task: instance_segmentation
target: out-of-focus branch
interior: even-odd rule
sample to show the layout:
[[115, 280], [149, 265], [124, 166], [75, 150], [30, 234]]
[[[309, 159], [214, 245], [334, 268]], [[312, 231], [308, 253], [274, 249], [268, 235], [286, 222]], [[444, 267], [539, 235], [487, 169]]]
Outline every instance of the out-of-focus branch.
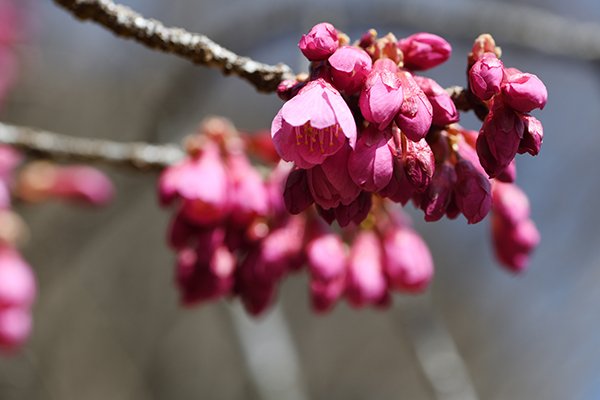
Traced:
[[81, 19], [93, 21], [105, 27], [117, 35], [134, 40], [148, 47], [166, 52], [175, 54], [198, 64], [216, 68], [227, 74], [234, 74], [248, 81], [258, 90], [262, 92], [274, 92], [281, 80], [294, 78], [291, 68], [284, 64], [271, 65], [260, 63], [249, 58], [240, 56], [214, 42], [204, 35], [189, 32], [181, 28], [167, 27], [160, 21], [146, 18], [128, 7], [114, 3], [112, 0], [53, 0], [57, 3]]
[[6, 144], [16, 147], [33, 156], [59, 160], [91, 162], [100, 162], [115, 165], [121, 165], [139, 169], [150, 169], [159, 170], [180, 160], [185, 156], [182, 149], [174, 145], [154, 145], [140, 142], [122, 143], [113, 141], [73, 137], [31, 128], [11, 125], [0, 123], [0, 144]]

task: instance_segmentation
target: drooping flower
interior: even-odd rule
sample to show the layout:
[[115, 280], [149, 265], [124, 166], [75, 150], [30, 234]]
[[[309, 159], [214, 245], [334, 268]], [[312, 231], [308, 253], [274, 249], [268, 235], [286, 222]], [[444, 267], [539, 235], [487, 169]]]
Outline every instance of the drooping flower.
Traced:
[[351, 152], [348, 159], [348, 169], [350, 176], [355, 184], [362, 189], [371, 192], [378, 192], [387, 186], [392, 178], [393, 170], [393, 164], [392, 155], [387, 143], [390, 139], [390, 132], [379, 131], [375, 125], [370, 125], [362, 131], [356, 145], [355, 151]]
[[421, 199], [421, 208], [424, 212], [424, 217], [426, 221], [431, 222], [439, 220], [445, 215], [452, 198], [453, 190], [457, 180], [456, 173], [454, 167], [447, 162], [445, 162], [437, 166], [430, 184]]
[[525, 127], [523, 138], [520, 142], [518, 152], [522, 154], [526, 152], [533, 156], [538, 155], [543, 141], [543, 127], [540, 121], [534, 117], [529, 115], [525, 115], [521, 117]]
[[346, 293], [350, 304], [356, 307], [362, 307], [368, 305], [376, 305], [384, 303], [388, 296], [386, 279], [383, 270], [383, 256], [380, 242], [375, 233], [371, 231], [360, 231], [352, 244], [349, 260], [347, 283], [347, 289]]
[[363, 50], [357, 47], [351, 46], [343, 46], [336, 51], [328, 60], [331, 67], [331, 73], [335, 87], [348, 94], [357, 93], [365, 82], [372, 67], [372, 61], [369, 55]]
[[347, 253], [343, 243], [338, 235], [331, 233], [322, 233], [311, 239], [306, 246], [307, 261], [311, 279], [310, 286], [310, 290], [313, 307], [317, 312], [324, 312], [329, 310], [333, 305], [343, 294], [345, 287], [345, 281], [347, 265]]
[[295, 169], [290, 172], [286, 181], [284, 193], [283, 193], [285, 205], [288, 212], [295, 215], [299, 214], [313, 204], [314, 200], [309, 189], [307, 175], [307, 171], [303, 169]]
[[443, 63], [449, 59], [452, 50], [450, 44], [444, 39], [434, 34], [421, 32], [400, 40], [397, 46], [402, 50], [404, 58], [404, 65], [407, 69], [414, 70], [426, 70], [437, 66]]
[[298, 167], [306, 169], [322, 163], [330, 156], [336, 153], [347, 143], [354, 149], [356, 141], [356, 126], [353, 115], [344, 100], [336, 89], [322, 79], [318, 79], [308, 83], [294, 98], [286, 102], [273, 121], [271, 129], [272, 137], [276, 148], [281, 158], [287, 161], [295, 162]]
[[460, 159], [455, 166], [457, 177], [454, 194], [456, 203], [461, 213], [466, 217], [469, 224], [474, 224], [486, 217], [490, 210], [492, 205], [491, 186], [489, 180], [470, 162], [464, 159]]
[[303, 35], [298, 44], [298, 46], [305, 57], [311, 61], [316, 61], [325, 60], [335, 52], [339, 45], [338, 34], [334, 26], [329, 23], [319, 23], [312, 28], [307, 34]]

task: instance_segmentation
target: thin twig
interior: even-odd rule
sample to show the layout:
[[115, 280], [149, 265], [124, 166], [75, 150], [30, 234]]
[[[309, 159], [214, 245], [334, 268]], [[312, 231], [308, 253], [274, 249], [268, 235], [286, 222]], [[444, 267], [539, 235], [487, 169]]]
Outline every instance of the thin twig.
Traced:
[[33, 156], [47, 158], [54, 160], [93, 162], [93, 161], [106, 163], [112, 165], [121, 165], [139, 169], [150, 169], [159, 170], [175, 163], [185, 157], [182, 149], [174, 145], [154, 145], [140, 142], [122, 143], [113, 141], [73, 137], [31, 128], [11, 125], [0, 123], [0, 143], [10, 145], [22, 150]]
[[260, 63], [249, 58], [240, 56], [214, 42], [204, 35], [189, 32], [181, 28], [167, 27], [160, 21], [146, 18], [128, 7], [114, 3], [112, 0], [53, 0], [58, 4], [65, 8], [80, 19], [93, 21], [105, 27], [117, 35], [134, 40], [148, 47], [175, 54], [198, 64], [217, 68], [226, 74], [234, 74], [248, 81], [258, 90], [262, 92], [274, 92], [281, 81], [285, 79], [290, 79], [294, 76], [290, 67], [284, 64], [271, 65]]

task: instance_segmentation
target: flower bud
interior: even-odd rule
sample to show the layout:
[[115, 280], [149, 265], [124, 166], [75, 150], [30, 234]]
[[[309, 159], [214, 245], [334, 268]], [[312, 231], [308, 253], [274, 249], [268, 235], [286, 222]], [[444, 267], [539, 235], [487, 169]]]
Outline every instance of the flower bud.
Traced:
[[402, 39], [398, 42], [398, 47], [402, 50], [404, 58], [404, 66], [410, 70], [426, 70], [437, 66], [443, 63], [449, 59], [452, 50], [450, 44], [444, 39], [439, 36], [429, 33], [422, 32], [414, 34], [406, 38]]
[[432, 124], [433, 112], [432, 106], [424, 92], [423, 92], [409, 72], [404, 71], [399, 74], [404, 91], [404, 99], [400, 110], [395, 119], [396, 123], [408, 139], [416, 142], [424, 138], [427, 134]]
[[499, 106], [494, 106], [484, 121], [480, 133], [486, 140], [491, 154], [498, 164], [498, 168], [500, 171], [506, 168], [515, 157], [517, 153], [524, 131], [524, 124], [516, 113], [510, 109], [500, 104]]
[[529, 115], [525, 115], [521, 117], [525, 127], [523, 138], [520, 143], [518, 151], [521, 155], [526, 152], [534, 156], [538, 155], [543, 141], [543, 127], [540, 121], [533, 117]]
[[502, 90], [504, 102], [510, 107], [515, 110], [522, 113], [527, 113], [538, 108], [543, 109], [547, 101], [547, 90], [544, 84], [536, 75], [527, 73], [516, 73], [508, 76], [502, 86]]
[[494, 214], [492, 224], [493, 242], [496, 255], [499, 261], [514, 272], [520, 272], [526, 268], [529, 263], [530, 254], [540, 242], [540, 235], [534, 223], [529, 219], [524, 220], [513, 226], [505, 222], [504, 218], [500, 215]]
[[328, 60], [331, 67], [331, 72], [334, 86], [340, 90], [348, 94], [352, 94], [358, 92], [365, 82], [372, 67], [372, 61], [369, 55], [362, 49], [352, 46], [343, 46], [336, 51]]
[[21, 347], [30, 335], [32, 324], [32, 319], [30, 310], [21, 308], [10, 308], [0, 311], [0, 348], [9, 352], [14, 351]]
[[522, 221], [529, 219], [530, 211], [529, 201], [526, 195], [517, 185], [497, 182], [493, 185], [493, 209], [494, 213], [500, 215], [506, 223], [513, 226], [516, 225]]
[[258, 216], [265, 216], [268, 211], [268, 197], [265, 185], [260, 174], [250, 163], [246, 156], [242, 153], [230, 154], [227, 159], [228, 174], [230, 181], [229, 201], [230, 217], [234, 223], [241, 225], [245, 225]]
[[335, 52], [339, 45], [338, 37], [338, 33], [334, 26], [328, 23], [319, 23], [312, 28], [307, 34], [303, 35], [298, 44], [298, 46], [305, 57], [311, 61], [318, 61], [325, 60]]
[[32, 304], [36, 296], [37, 289], [34, 275], [30, 267], [23, 259], [16, 250], [6, 245], [0, 245], [0, 314], [4, 308], [12, 307], [29, 308]]
[[393, 166], [392, 155], [388, 146], [389, 134], [378, 130], [373, 124], [362, 131], [356, 145], [356, 149], [350, 153], [347, 166], [350, 176], [355, 184], [362, 189], [371, 192], [376, 192], [383, 189], [390, 182], [393, 172]]
[[381, 243], [373, 231], [360, 231], [353, 242], [350, 254], [347, 281], [347, 294], [349, 302], [355, 307], [361, 307], [370, 304], [377, 304], [385, 300], [387, 296], [387, 283], [383, 272]]
[[468, 73], [470, 89], [480, 100], [488, 100], [493, 96], [499, 93], [504, 75], [504, 67], [502, 62], [492, 53], [486, 53], [486, 55], [474, 63]]
[[406, 142], [406, 148], [402, 155], [403, 164], [407, 179], [410, 182], [417, 192], [423, 192], [429, 185], [435, 170], [435, 159], [432, 151], [425, 139], [421, 139], [419, 142], [415, 142], [408, 140]]
[[515, 160], [514, 160], [494, 178], [500, 182], [511, 183], [515, 182], [517, 173]]
[[455, 167], [457, 176], [454, 194], [457, 207], [466, 218], [469, 224], [474, 224], [484, 219], [490, 211], [492, 201], [490, 181], [470, 162], [460, 158]]
[[433, 125], [440, 126], [445, 126], [458, 121], [460, 117], [455, 105], [450, 96], [439, 84], [432, 79], [419, 76], [414, 76], [415, 81], [423, 91], [431, 104], [433, 114], [432, 119]]
[[372, 197], [370, 193], [364, 191], [353, 201], [347, 205], [341, 205], [333, 209], [335, 218], [341, 227], [347, 227], [352, 221], [358, 226], [368, 215], [372, 206]]
[[391, 287], [399, 291], [416, 292], [423, 291], [427, 286], [431, 280], [434, 272], [433, 261], [429, 249], [421, 237], [411, 229], [406, 227], [394, 228], [387, 232], [383, 241], [384, 259], [384, 269]]
[[302, 169], [295, 169], [290, 172], [286, 181], [284, 193], [283, 195], [286, 208], [291, 214], [299, 214], [312, 205], [314, 201], [310, 191], [309, 190], [307, 174], [306, 170]]
[[445, 214], [452, 198], [452, 193], [457, 180], [455, 168], [446, 162], [437, 166], [430, 184], [421, 199], [420, 207], [424, 212], [426, 222], [432, 222], [441, 219]]
[[366, 120], [378, 126], [380, 130], [385, 129], [394, 118], [400, 109], [404, 98], [402, 85], [398, 73], [398, 67], [394, 62], [388, 59], [380, 59], [375, 62], [371, 71], [360, 94], [359, 101], [360, 110]]
[[344, 276], [340, 277], [340, 278], [328, 281], [311, 280], [310, 285], [311, 302], [313, 310], [319, 313], [329, 312], [335, 303], [343, 294], [346, 286]]
[[345, 274], [347, 259], [346, 249], [344, 244], [341, 240], [339, 236], [333, 233], [321, 234], [309, 241], [306, 247], [306, 253], [308, 261], [308, 266], [312, 277], [321, 281], [330, 281], [335, 279], [341, 275]]

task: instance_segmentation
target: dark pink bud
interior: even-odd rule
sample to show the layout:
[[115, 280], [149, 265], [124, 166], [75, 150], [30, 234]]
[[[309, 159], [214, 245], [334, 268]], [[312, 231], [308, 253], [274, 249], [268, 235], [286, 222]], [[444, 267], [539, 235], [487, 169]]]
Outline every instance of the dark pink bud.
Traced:
[[357, 93], [365, 82], [372, 67], [372, 61], [370, 56], [362, 49], [352, 46], [342, 46], [327, 60], [331, 66], [331, 73], [335, 87], [349, 94]]
[[319, 23], [312, 28], [307, 34], [303, 35], [298, 44], [298, 46], [305, 57], [311, 61], [316, 61], [325, 60], [335, 52], [339, 45], [338, 34], [334, 26], [328, 23]]
[[520, 143], [518, 151], [521, 155], [526, 152], [534, 156], [538, 155], [543, 141], [543, 127], [540, 121], [533, 117], [529, 115], [523, 115], [522, 120], [525, 126], [524, 134], [523, 138]]
[[180, 250], [189, 247], [194, 247], [196, 239], [199, 235], [199, 233], [204, 231], [204, 228], [196, 226], [188, 221], [183, 213], [178, 212], [173, 219], [170, 224], [167, 236], [167, 242], [173, 249]]
[[496, 179], [501, 182], [510, 183], [511, 183], [515, 182], [517, 173], [515, 160], [513, 160], [509, 165], [496, 176]]
[[409, 72], [404, 71], [399, 74], [404, 91], [404, 99], [400, 110], [395, 119], [396, 123], [408, 139], [416, 142], [424, 138], [427, 134], [432, 124], [433, 112], [432, 106], [424, 92], [423, 92]]
[[526, 195], [517, 185], [497, 182], [493, 185], [493, 209], [494, 213], [500, 215], [504, 221], [510, 225], [516, 225], [522, 221], [529, 219], [530, 211], [529, 201]]
[[296, 80], [283, 80], [278, 86], [276, 92], [279, 98], [285, 101], [288, 101], [298, 94], [298, 93], [306, 84], [306, 82], [300, 82]]
[[406, 227], [391, 229], [385, 236], [383, 243], [384, 254], [385, 258], [384, 269], [391, 287], [399, 291], [418, 292], [423, 291], [428, 285], [434, 273], [433, 261], [429, 249], [421, 237], [411, 229]]
[[373, 231], [361, 231], [356, 237], [352, 245], [349, 262], [346, 293], [349, 301], [354, 307], [362, 307], [369, 304], [377, 304], [383, 301], [387, 295], [387, 283], [383, 272], [381, 243], [376, 235]]
[[371, 192], [376, 192], [382, 189], [388, 185], [392, 177], [393, 171], [393, 166], [392, 155], [388, 146], [389, 134], [378, 130], [373, 124], [362, 131], [356, 145], [356, 149], [350, 153], [348, 160], [348, 171], [354, 183], [364, 190]]
[[415, 81], [423, 91], [431, 104], [433, 113], [432, 121], [433, 125], [440, 126], [445, 126], [458, 121], [460, 117], [455, 105], [450, 96], [439, 84], [432, 79], [419, 76], [414, 76]]
[[476, 142], [476, 149], [480, 165], [481, 165], [490, 178], [494, 178], [500, 175], [504, 172], [507, 167], [499, 163], [491, 153], [486, 137], [483, 135], [479, 135]]
[[311, 301], [313, 310], [319, 313], [323, 313], [329, 311], [337, 301], [343, 294], [346, 286], [344, 276], [342, 276], [337, 279], [328, 281], [312, 280], [310, 283], [310, 287]]
[[524, 124], [516, 113], [503, 105], [494, 106], [484, 121], [480, 133], [486, 140], [491, 154], [497, 163], [500, 171], [507, 167], [516, 155], [524, 132]]
[[493, 96], [499, 93], [504, 75], [504, 67], [502, 62], [492, 53], [486, 53], [486, 55], [474, 63], [468, 73], [470, 89], [480, 100], [488, 100]]
[[347, 205], [341, 205], [333, 209], [335, 218], [340, 226], [344, 227], [353, 222], [358, 226], [368, 215], [372, 206], [372, 202], [371, 193], [365, 192], [363, 191], [354, 201]]
[[475, 224], [485, 218], [491, 209], [492, 200], [490, 183], [486, 176], [481, 173], [471, 162], [462, 159], [457, 162], [456, 167], [457, 181], [454, 194], [456, 203], [458, 208], [467, 219], [469, 224]]
[[285, 188], [283, 195], [286, 208], [291, 214], [299, 214], [312, 205], [314, 201], [309, 189], [307, 175], [307, 171], [303, 169], [293, 169], [290, 173], [286, 181]]
[[239, 267], [240, 274], [236, 283], [236, 288], [240, 295], [246, 311], [252, 315], [256, 316], [262, 314], [270, 305], [273, 301], [275, 297], [277, 285], [277, 281], [273, 280], [264, 281], [264, 263], [262, 258], [260, 249], [252, 249], [248, 254], [242, 263]]
[[366, 120], [375, 124], [382, 130], [386, 128], [394, 118], [400, 109], [404, 98], [402, 85], [398, 73], [399, 71], [397, 65], [389, 59], [379, 59], [374, 63], [373, 68], [366, 81], [363, 89], [360, 94], [359, 101], [360, 110]]
[[388, 198], [392, 201], [404, 205], [410, 200], [414, 193], [414, 188], [408, 179], [404, 170], [404, 165], [402, 159], [402, 151], [401, 147], [397, 146], [393, 138], [387, 143], [394, 157], [393, 160], [393, 174], [389, 184], [378, 193], [383, 197]]
[[398, 47], [402, 50], [404, 57], [404, 65], [407, 69], [414, 70], [426, 70], [437, 66], [443, 63], [449, 59], [452, 50], [450, 44], [442, 38], [434, 34], [422, 32], [414, 34], [406, 38], [402, 39], [398, 42]]
[[309, 270], [313, 278], [322, 281], [331, 281], [345, 274], [347, 261], [347, 251], [344, 244], [338, 235], [330, 233], [328, 234], [321, 234], [314, 238], [307, 244], [306, 251], [308, 262]]
[[28, 308], [31, 306], [36, 296], [37, 289], [35, 279], [30, 267], [23, 259], [16, 250], [5, 245], [0, 245], [0, 314], [3, 309], [11, 307]]
[[297, 95], [285, 104], [273, 120], [271, 132], [274, 145], [281, 158], [287, 161], [295, 162], [296, 166], [306, 169], [322, 163], [330, 156], [336, 153], [348, 143], [353, 149], [356, 142], [356, 125], [353, 115], [348, 106], [338, 91], [322, 79], [318, 79], [308, 83]]
[[227, 160], [228, 174], [230, 181], [229, 202], [230, 216], [233, 222], [242, 225], [248, 224], [255, 218], [259, 216], [264, 216], [268, 213], [269, 200], [265, 184], [259, 172], [252, 166], [247, 158], [243, 153], [229, 155]]
[[0, 311], [0, 347], [5, 351], [9, 352], [14, 351], [21, 347], [29, 337], [31, 331], [32, 321], [30, 310], [21, 308], [9, 308]]
[[452, 198], [452, 194], [457, 180], [456, 173], [454, 167], [448, 163], [444, 163], [436, 167], [431, 183], [421, 199], [421, 208], [424, 212], [426, 222], [432, 222], [441, 219], [445, 214]]
[[527, 73], [516, 73], [508, 76], [502, 86], [502, 90], [504, 101], [507, 105], [518, 112], [527, 113], [537, 108], [543, 109], [547, 101], [547, 90], [544, 84], [536, 75]]
[[507, 267], [514, 272], [520, 272], [526, 268], [529, 263], [530, 254], [540, 242], [540, 235], [534, 223], [528, 219], [524, 220], [513, 226], [506, 222], [501, 215], [493, 214], [492, 229], [494, 247], [498, 260]]
[[342, 205], [348, 205], [359, 195], [360, 189], [352, 180], [348, 170], [348, 161], [352, 150], [347, 146], [333, 156], [328, 158], [322, 165], [314, 167], [307, 171], [307, 176], [308, 186], [311, 194], [316, 203], [326, 209], [333, 208]]
[[435, 170], [435, 159], [432, 151], [425, 139], [422, 139], [418, 142], [406, 141], [406, 148], [402, 155], [405, 173], [408, 180], [418, 192], [422, 192], [429, 186]]

